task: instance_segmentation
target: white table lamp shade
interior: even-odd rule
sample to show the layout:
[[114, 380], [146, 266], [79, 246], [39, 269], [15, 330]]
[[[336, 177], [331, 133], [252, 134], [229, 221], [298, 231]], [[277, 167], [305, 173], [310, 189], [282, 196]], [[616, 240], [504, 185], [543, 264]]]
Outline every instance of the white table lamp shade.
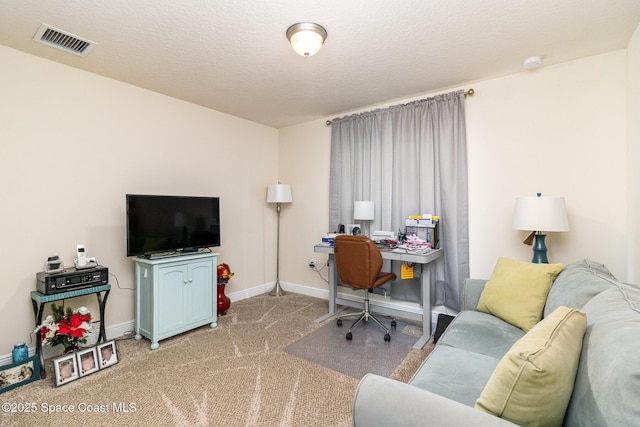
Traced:
[[546, 232], [558, 232], [569, 231], [569, 225], [564, 197], [553, 197], [535, 196], [533, 197], [523, 197], [517, 198], [515, 208], [513, 222], [513, 229], [522, 230]]
[[267, 203], [291, 203], [292, 199], [291, 186], [288, 184], [279, 184], [269, 184], [267, 191]]
[[353, 216], [354, 220], [374, 220], [374, 202], [370, 201], [354, 201], [354, 214]]

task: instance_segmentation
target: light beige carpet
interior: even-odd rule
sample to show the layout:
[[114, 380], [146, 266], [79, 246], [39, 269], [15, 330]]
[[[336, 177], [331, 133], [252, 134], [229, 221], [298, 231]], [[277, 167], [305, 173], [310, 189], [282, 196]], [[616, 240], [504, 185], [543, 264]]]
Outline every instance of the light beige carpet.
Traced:
[[[118, 339], [120, 363], [58, 388], [54, 388], [51, 373], [46, 378], [0, 394], [0, 403], [29, 404], [30, 413], [16, 413], [0, 411], [0, 426], [57, 426], [66, 425], [89, 426], [101, 425], [118, 426], [144, 425], [163, 426], [351, 426], [351, 406], [358, 380], [349, 376], [286, 353], [283, 348], [320, 327], [314, 320], [327, 312], [327, 301], [291, 293], [283, 297], [260, 296], [233, 303], [226, 316], [219, 318], [217, 329], [205, 327], [160, 342], [160, 348], [154, 351], [149, 349], [149, 340]], [[390, 376], [401, 381], [407, 381], [434, 346], [430, 343], [421, 350], [412, 350]]]

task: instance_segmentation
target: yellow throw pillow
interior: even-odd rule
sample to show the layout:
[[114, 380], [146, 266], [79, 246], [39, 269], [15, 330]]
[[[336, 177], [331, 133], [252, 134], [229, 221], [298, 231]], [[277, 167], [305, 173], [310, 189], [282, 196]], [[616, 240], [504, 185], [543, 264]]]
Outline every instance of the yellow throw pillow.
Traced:
[[507, 354], [500, 361], [475, 404], [475, 408], [518, 424], [529, 426], [561, 426], [572, 393], [587, 323], [586, 315], [578, 310], [565, 307], [559, 307], [514, 344]]
[[527, 332], [542, 318], [543, 311], [547, 296], [555, 278], [563, 268], [563, 264], [540, 264], [517, 261], [506, 258], [499, 258], [497, 262], [491, 277], [484, 287], [477, 306], [477, 310], [483, 312], [491, 314]]

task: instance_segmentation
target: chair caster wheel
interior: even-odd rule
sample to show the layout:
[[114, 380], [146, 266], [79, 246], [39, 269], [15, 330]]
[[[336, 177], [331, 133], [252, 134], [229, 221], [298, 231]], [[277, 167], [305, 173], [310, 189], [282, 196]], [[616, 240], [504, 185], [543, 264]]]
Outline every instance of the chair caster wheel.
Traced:
[[346, 339], [349, 341], [353, 340], [352, 339], [352, 333], [350, 332], [349, 331], [346, 335]]
[[391, 323], [391, 327], [395, 329], [397, 325], [396, 320], [393, 320]]
[[391, 336], [390, 338], [390, 334], [386, 333], [388, 334], [385, 334], [384, 339], [385, 342], [390, 342]]
[[339, 319], [337, 321], [337, 325], [338, 327], [342, 327], [343, 322], [341, 321], [343, 320]]

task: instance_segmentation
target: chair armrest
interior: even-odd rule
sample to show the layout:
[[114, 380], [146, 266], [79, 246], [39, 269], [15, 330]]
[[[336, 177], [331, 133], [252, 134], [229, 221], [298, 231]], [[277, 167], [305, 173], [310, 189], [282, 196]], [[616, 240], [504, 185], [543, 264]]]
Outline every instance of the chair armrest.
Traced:
[[438, 395], [407, 384], [372, 374], [367, 374], [361, 381], [356, 391], [353, 407], [353, 427], [376, 427], [401, 426], [405, 427], [420, 426], [456, 427], [463, 426], [486, 426], [490, 427], [509, 426], [515, 426], [515, 424]]
[[483, 279], [466, 279], [463, 284], [462, 295], [462, 305], [461, 310], [473, 310], [475, 311], [482, 292], [487, 281]]

